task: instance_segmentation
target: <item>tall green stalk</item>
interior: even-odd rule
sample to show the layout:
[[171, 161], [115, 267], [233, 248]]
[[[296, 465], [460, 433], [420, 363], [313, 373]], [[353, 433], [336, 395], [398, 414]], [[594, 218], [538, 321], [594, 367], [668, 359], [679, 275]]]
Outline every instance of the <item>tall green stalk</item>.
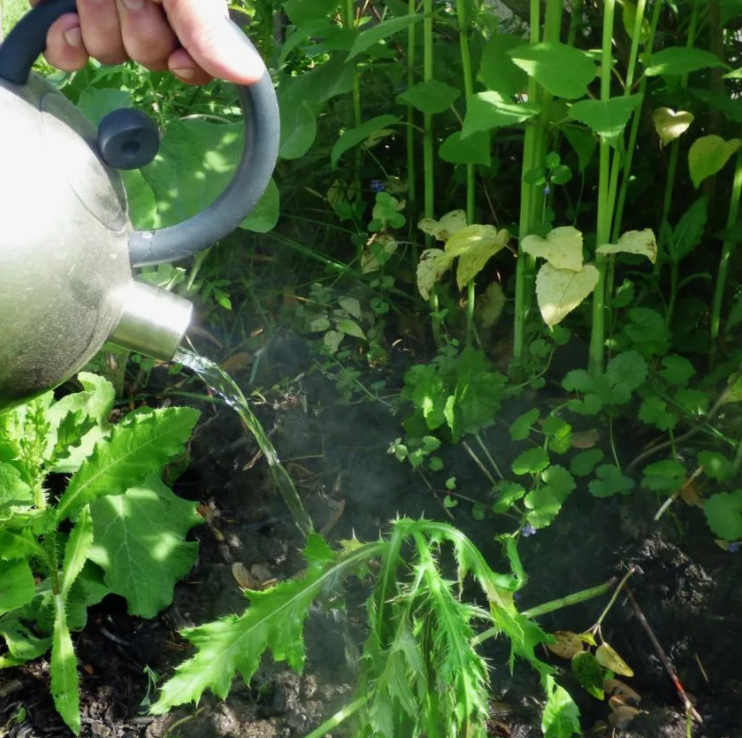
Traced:
[[[468, 39], [468, 29], [466, 13], [466, 3], [460, 0], [457, 4], [457, 12], [459, 31], [459, 41], [461, 56], [465, 96], [467, 105], [474, 93], [473, 74]], [[466, 214], [467, 224], [471, 225], [474, 221], [475, 197], [475, 171], [474, 164], [466, 164]], [[467, 344], [471, 345], [475, 334], [474, 321], [474, 315], [476, 294], [474, 279], [467, 284]]]
[[[590, 347], [589, 368], [593, 376], [602, 373], [603, 369], [605, 334], [605, 296], [606, 274], [606, 256], [596, 253], [596, 266], [599, 272], [599, 279], [593, 294], [592, 326]], [[600, 139], [600, 159], [596, 245], [609, 243], [612, 206], [609, 196], [610, 186], [610, 168], [611, 164], [610, 145], [604, 136]], [[605, 0], [604, 7], [601, 70], [601, 101], [607, 102], [610, 98], [612, 67], [612, 46], [615, 11], [615, 0]]]
[[[353, 123], [356, 128], [360, 126], [362, 122], [362, 118], [360, 84], [360, 79], [355, 61], [352, 61], [353, 74], [352, 91], [353, 113]], [[355, 200], [359, 201], [362, 195], [361, 179], [360, 172], [362, 152], [360, 147], [357, 147], [355, 153], [355, 165], [354, 180]], [[355, 28], [355, 5], [354, 0], [346, 0], [343, 9], [344, 26], [349, 30]]]
[[[412, 215], [410, 222], [417, 218], [416, 197], [415, 146], [415, 108], [408, 103], [406, 114], [407, 125], [406, 140], [406, 153], [409, 211]], [[412, 23], [408, 29], [407, 50], [407, 89], [413, 88], [415, 82], [414, 71], [416, 56], [416, 24]], [[413, 16], [416, 12], [416, 0], [408, 0], [408, 14]]]

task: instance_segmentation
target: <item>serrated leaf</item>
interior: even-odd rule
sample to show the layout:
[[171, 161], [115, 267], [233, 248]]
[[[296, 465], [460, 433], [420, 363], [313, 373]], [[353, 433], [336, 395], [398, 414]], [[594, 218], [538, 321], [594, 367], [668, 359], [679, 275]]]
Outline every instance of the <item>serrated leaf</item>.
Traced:
[[516, 103], [494, 91], [473, 94], [467, 101], [467, 107], [460, 137], [464, 140], [478, 132], [486, 132], [495, 128], [516, 125], [536, 116], [541, 111], [536, 103]]
[[723, 483], [733, 478], [736, 473], [734, 463], [719, 452], [711, 451], [700, 451], [697, 456], [698, 464], [704, 468], [704, 473], [709, 477]]
[[29, 485], [24, 482], [18, 469], [10, 464], [2, 462], [0, 462], [0, 517], [14, 507], [27, 506], [33, 503], [33, 494]]
[[677, 423], [677, 418], [668, 410], [666, 401], [655, 395], [645, 398], [639, 410], [638, 416], [641, 421], [649, 425], [652, 425], [661, 431], [671, 430]]
[[528, 450], [520, 454], [513, 462], [511, 466], [513, 473], [517, 475], [534, 474], [541, 472], [550, 464], [549, 456], [541, 446]]
[[35, 584], [33, 574], [27, 561], [19, 559], [10, 561], [0, 561], [0, 615], [25, 605], [34, 598]]
[[543, 258], [554, 268], [580, 272], [583, 266], [583, 237], [581, 232], [572, 226], [557, 227], [549, 232], [545, 238], [537, 235], [528, 235], [522, 240], [521, 247], [524, 252], [533, 256]]
[[597, 648], [595, 656], [598, 663], [606, 669], [620, 675], [628, 677], [634, 676], [634, 672], [610, 645], [604, 642]]
[[13, 531], [0, 527], [0, 561], [9, 561], [17, 559], [23, 559], [31, 557], [37, 557], [46, 561], [46, 553], [42, 547], [36, 542], [30, 530]]
[[612, 98], [606, 101], [592, 100], [585, 100], [575, 103], [569, 110], [569, 118], [583, 123], [615, 147], [625, 127], [634, 111], [641, 103], [642, 98], [640, 94]]
[[686, 470], [681, 462], [674, 460], [665, 460], [648, 465], [643, 471], [644, 475], [642, 482], [642, 487], [654, 491], [664, 492], [670, 494], [674, 493], [682, 487], [686, 480]]
[[[303, 633], [304, 621], [314, 599], [330, 586], [334, 586], [371, 556], [381, 552], [383, 545], [366, 545], [334, 562], [324, 557], [314, 557], [302, 577], [282, 581], [270, 589], [259, 592], [248, 591], [251, 605], [242, 616], [231, 615], [208, 624], [183, 631], [181, 635], [196, 647], [196, 654], [176, 668], [174, 676], [163, 685], [159, 698], [149, 711], [153, 714], [162, 714], [175, 706], [189, 702], [198, 702], [207, 689], [222, 699], [226, 698], [236, 671], [240, 673], [245, 682], [249, 683], [257, 669], [264, 652], [269, 648], [276, 662], [287, 661], [290, 667], [301, 672], [305, 659]], [[310, 545], [317, 536], [313, 534], [308, 541]]]
[[[542, 718], [542, 731], [545, 738], [570, 738], [581, 733], [579, 709], [570, 695], [562, 686], [554, 685], [544, 708]], [[548, 680], [554, 680], [549, 675]]]
[[648, 375], [648, 366], [646, 360], [636, 351], [630, 350], [621, 353], [611, 359], [606, 368], [606, 375], [614, 387], [620, 385], [624, 386], [629, 392], [633, 392], [644, 384]]
[[576, 454], [570, 463], [570, 470], [574, 476], [581, 477], [587, 476], [592, 473], [597, 463], [604, 458], [604, 452], [600, 449], [590, 449]]
[[547, 263], [542, 265], [537, 275], [536, 286], [537, 299], [543, 320], [550, 328], [558, 324], [571, 312], [575, 309], [591, 294], [598, 282], [599, 274], [597, 268], [592, 265], [584, 265], [580, 272], [556, 269]]
[[709, 526], [716, 536], [726, 541], [736, 541], [742, 539], [742, 489], [731, 492], [722, 492], [712, 495], [704, 501], [704, 513]]
[[440, 241], [446, 242], [456, 233], [467, 226], [465, 211], [458, 209], [450, 212], [446, 214], [438, 221], [431, 218], [424, 218], [418, 224], [418, 228], [427, 234]]
[[596, 479], [592, 480], [588, 485], [590, 493], [594, 496], [599, 498], [611, 496], [617, 494], [626, 494], [634, 488], [635, 484], [634, 480], [622, 474], [621, 470], [616, 466], [612, 464], [607, 464], [596, 467]]
[[509, 431], [511, 440], [516, 441], [525, 440], [529, 436], [533, 426], [540, 417], [540, 412], [538, 408], [534, 408], [519, 416], [511, 425]]
[[740, 147], [740, 139], [731, 139], [727, 141], [716, 135], [708, 135], [698, 139], [691, 145], [688, 155], [689, 171], [693, 185], [697, 189], [704, 180], [716, 174], [723, 168], [730, 158]]
[[397, 102], [401, 104], [408, 104], [423, 113], [434, 114], [445, 112], [460, 96], [460, 90], [437, 80], [428, 80], [416, 84], [397, 96]]
[[93, 541], [93, 525], [89, 507], [85, 506], [79, 516], [78, 519], [69, 536], [65, 549], [63, 569], [60, 585], [60, 592], [64, 601], [66, 602], [72, 585], [81, 572], [84, 566]]
[[646, 256], [654, 265], [657, 255], [657, 245], [655, 235], [651, 229], [645, 229], [641, 231], [629, 231], [620, 236], [617, 244], [608, 244], [602, 245], [597, 248], [597, 253], [605, 254], [626, 253]]
[[497, 499], [492, 508], [493, 512], [498, 513], [502, 513], [506, 512], [512, 507], [513, 503], [525, 496], [525, 490], [523, 486], [517, 483], [506, 481], [501, 481], [495, 485], [494, 490], [497, 495]]
[[129, 614], [151, 618], [172, 602], [174, 584], [190, 570], [196, 558], [198, 547], [197, 542], [186, 542], [185, 538], [189, 530], [204, 521], [196, 512], [197, 503], [180, 499], [156, 477], [152, 475], [142, 484], [130, 487], [124, 494], [107, 496], [96, 501], [90, 507], [95, 541], [89, 551], [89, 558], [104, 570], [106, 584], [112, 592], [127, 598]]
[[596, 658], [592, 653], [585, 651], [575, 655], [572, 660], [572, 669], [573, 673], [579, 682], [586, 690], [590, 694], [600, 700], [604, 700], [603, 679], [604, 672]]
[[424, 14], [413, 14], [389, 19], [381, 22], [367, 30], [360, 32], [354, 43], [347, 57], [346, 61], [350, 61], [360, 54], [367, 50], [377, 43], [396, 33], [408, 28], [423, 19]]
[[585, 393], [591, 391], [593, 387], [593, 380], [587, 371], [580, 369], [575, 370], [571, 370], [565, 377], [562, 382], [562, 387], [569, 392], [576, 392]]
[[426, 300], [430, 299], [430, 295], [435, 285], [448, 270], [453, 262], [453, 258], [441, 249], [426, 249], [421, 254], [417, 269], [417, 283], [418, 289], [422, 297]]
[[686, 385], [695, 372], [693, 364], [684, 357], [675, 354], [671, 354], [662, 358], [662, 362], [664, 369], [659, 373], [668, 384], [680, 387]]
[[551, 94], [568, 99], [576, 99], [585, 95], [588, 85], [596, 75], [596, 66], [585, 53], [571, 46], [555, 42], [541, 42], [517, 47], [508, 52], [514, 63], [534, 79]]
[[65, 604], [61, 594], [54, 596], [55, 617], [50, 668], [51, 682], [51, 691], [56, 709], [72, 732], [76, 735], [80, 734], [81, 724], [78, 685], [77, 661], [67, 622]]
[[113, 429], [110, 440], [97, 446], [93, 455], [84, 461], [78, 472], [74, 474], [58, 503], [56, 517], [59, 522], [68, 517], [73, 518], [83, 506], [104, 495], [116, 495], [141, 482], [154, 472], [159, 472], [167, 462], [183, 453], [185, 444], [199, 416], [199, 412], [188, 407], [158, 409], [146, 414], [135, 415]]
[[669, 108], [662, 107], [655, 110], [653, 114], [653, 120], [656, 131], [664, 145], [666, 145], [679, 137], [686, 132], [694, 120], [694, 116], [690, 112], [684, 111], [680, 111], [676, 112]]
[[547, 648], [558, 657], [570, 660], [578, 653], [584, 651], [584, 645], [583, 641], [579, 635], [570, 631], [555, 631], [553, 634], [555, 642], [546, 644]]
[[548, 467], [542, 472], [541, 477], [544, 484], [544, 488], [548, 488], [562, 504], [577, 486], [572, 475], [568, 470], [560, 465], [555, 464]]
[[646, 75], [650, 77], [659, 75], [668, 76], [689, 74], [700, 69], [720, 67], [725, 65], [715, 54], [702, 49], [686, 47], [669, 47], [652, 54], [651, 64], [646, 70]]
[[391, 115], [381, 115], [368, 120], [357, 127], [346, 130], [338, 139], [331, 150], [331, 165], [333, 169], [337, 166], [339, 159], [348, 151], [368, 139], [370, 136], [399, 122], [399, 118]]

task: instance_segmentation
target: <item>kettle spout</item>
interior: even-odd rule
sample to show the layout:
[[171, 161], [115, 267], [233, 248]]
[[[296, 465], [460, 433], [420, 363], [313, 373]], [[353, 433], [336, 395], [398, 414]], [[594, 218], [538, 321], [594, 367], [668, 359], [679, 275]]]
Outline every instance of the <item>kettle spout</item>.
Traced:
[[170, 362], [183, 339], [190, 323], [193, 306], [189, 301], [165, 290], [146, 283], [133, 281], [128, 284], [122, 301], [123, 309], [119, 322], [108, 338], [108, 342], [122, 348], [128, 349], [162, 361]]

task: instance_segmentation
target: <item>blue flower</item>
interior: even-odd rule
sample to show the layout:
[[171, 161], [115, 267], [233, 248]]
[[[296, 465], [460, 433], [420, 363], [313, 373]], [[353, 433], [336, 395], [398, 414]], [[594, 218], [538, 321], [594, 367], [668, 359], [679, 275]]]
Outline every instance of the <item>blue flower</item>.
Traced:
[[732, 553], [736, 553], [738, 552], [740, 547], [740, 543], [738, 542], [734, 542], [729, 545], [728, 550], [728, 551]]
[[537, 529], [531, 524], [527, 524], [521, 529], [521, 534], [525, 537], [529, 537], [534, 535], [537, 533]]
[[382, 180], [374, 179], [370, 181], [370, 189], [374, 192], [381, 192], [385, 191], [385, 184]]

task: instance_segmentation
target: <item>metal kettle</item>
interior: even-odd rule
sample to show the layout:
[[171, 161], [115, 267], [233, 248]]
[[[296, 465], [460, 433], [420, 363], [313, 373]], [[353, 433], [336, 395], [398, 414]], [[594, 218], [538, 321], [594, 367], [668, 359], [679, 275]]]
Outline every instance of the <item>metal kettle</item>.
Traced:
[[144, 113], [130, 109], [117, 110], [105, 117], [96, 131], [85, 116], [47, 81], [31, 72], [32, 65], [45, 48], [48, 27], [63, 14], [76, 11], [75, 0], [43, 0], [14, 27], [0, 47], [0, 413], [61, 384], [82, 368], [107, 342], [169, 362], [181, 342], [190, 322], [192, 306], [186, 299], [134, 279], [131, 268], [183, 259], [209, 246], [235, 229], [254, 208], [269, 183], [278, 154], [279, 116], [275, 92], [267, 69], [256, 84], [237, 87], [245, 124], [243, 152], [230, 183], [214, 203], [187, 221], [156, 231], [134, 231], [128, 215], [126, 195], [118, 170], [141, 168], [154, 159], [160, 142], [157, 127]]

